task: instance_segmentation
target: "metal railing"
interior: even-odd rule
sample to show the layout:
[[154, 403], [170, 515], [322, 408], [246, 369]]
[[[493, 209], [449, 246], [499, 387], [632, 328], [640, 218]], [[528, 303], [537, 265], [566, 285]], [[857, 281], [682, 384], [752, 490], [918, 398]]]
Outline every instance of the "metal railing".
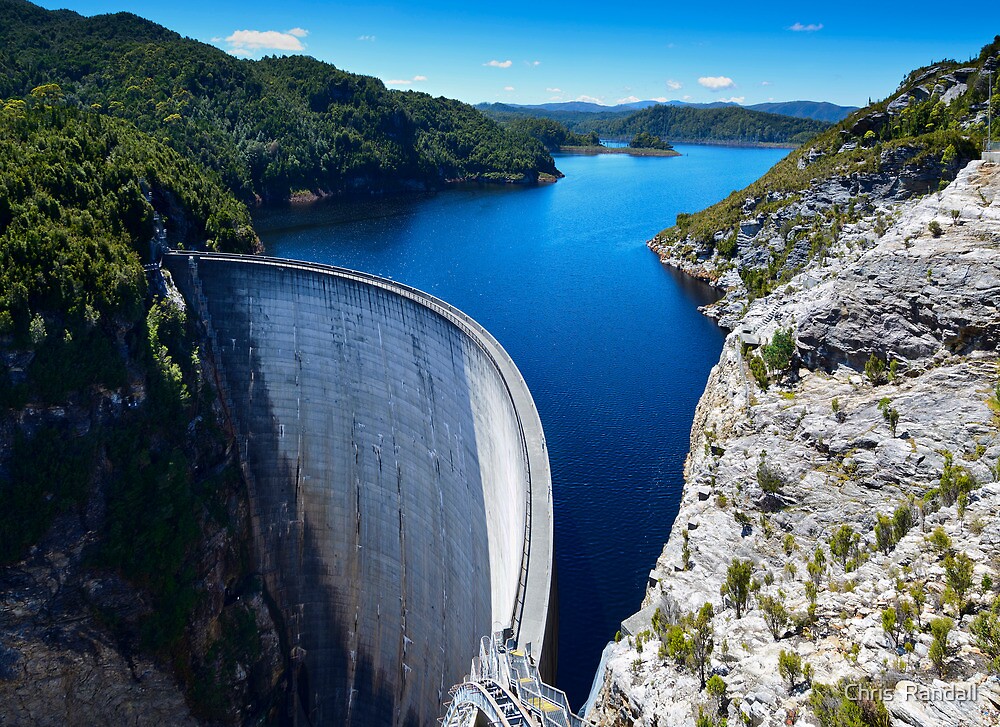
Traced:
[[[453, 697], [446, 714], [444, 725], [459, 724], [457, 717], [463, 704], [477, 698], [474, 686], [481, 685], [492, 698], [492, 702], [500, 706], [501, 711], [513, 724], [511, 703], [523, 717], [530, 717], [530, 723], [539, 727], [582, 727], [585, 723], [572, 712], [565, 693], [544, 683], [541, 679], [536, 666], [527, 654], [517, 648], [513, 639], [505, 639], [503, 632], [498, 632], [482, 639], [478, 658], [474, 663], [467, 682], [454, 688], [451, 693]], [[489, 706], [482, 711], [487, 718], [492, 719]]]

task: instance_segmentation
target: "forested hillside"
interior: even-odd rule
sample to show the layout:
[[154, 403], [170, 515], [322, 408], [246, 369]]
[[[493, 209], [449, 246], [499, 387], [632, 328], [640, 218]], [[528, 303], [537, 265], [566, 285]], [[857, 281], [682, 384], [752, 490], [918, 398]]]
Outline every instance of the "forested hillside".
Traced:
[[[606, 134], [617, 136], [632, 136], [642, 131], [673, 142], [682, 141], [708, 141], [712, 142], [800, 144], [829, 127], [822, 122], [753, 111], [740, 107], [699, 109], [686, 107], [657, 106], [645, 109], [606, 124]], [[588, 123], [581, 122], [576, 130], [585, 131]]]
[[709, 108], [660, 105], [628, 113], [617, 111], [598, 112], [578, 111], [552, 111], [499, 104], [483, 104], [478, 107], [487, 115], [499, 121], [511, 124], [526, 117], [547, 118], [563, 124], [573, 133], [585, 135], [595, 132], [603, 138], [631, 138], [643, 132], [671, 142], [696, 142], [758, 144], [800, 144], [829, 127], [825, 122], [756, 111], [734, 105]]
[[[87, 689], [128, 689], [136, 709], [162, 709], [179, 719], [176, 690], [148, 686], [158, 678], [149, 658], [175, 669], [167, 684], [179, 677], [195, 714], [231, 722], [236, 714], [267, 714], [280, 696], [270, 675], [281, 668], [262, 664], [255, 676], [237, 672], [235, 659], [256, 663], [265, 657], [258, 632], [271, 626], [236, 596], [255, 586], [245, 567], [246, 522], [235, 508], [241, 479], [213, 413], [214, 394], [202, 368], [195, 333], [183, 307], [168, 297], [151, 295], [142, 263], [148, 262], [156, 208], [168, 218], [174, 242], [247, 253], [260, 247], [247, 210], [211, 173], [124, 121], [75, 107], [50, 86], [0, 105], [0, 588], [9, 607], [0, 628], [9, 670], [0, 682], [0, 702], [21, 705], [7, 716], [27, 723], [29, 711], [43, 704], [54, 724], [65, 719], [63, 689], [81, 696], [72, 706], [80, 723], [118, 716], [113, 705], [87, 703]], [[58, 595], [36, 592], [33, 579], [57, 562]], [[116, 677], [127, 662], [147, 671], [141, 684]], [[59, 663], [59, 676], [52, 684], [39, 684], [37, 671]], [[116, 650], [75, 651], [74, 643], [114, 644]], [[224, 603], [214, 595], [226, 591], [236, 600]], [[244, 701], [252, 688], [253, 704]]]
[[329, 64], [301, 56], [241, 61], [214, 47], [183, 37], [128, 12], [87, 18], [68, 11], [48, 11], [21, 0], [0, 0], [0, 98], [26, 98], [35, 87], [57, 83], [71, 105], [89, 106], [100, 113], [125, 119], [221, 175], [227, 185], [242, 198], [283, 199], [298, 191], [394, 190], [437, 186], [450, 179], [469, 178], [504, 181], [536, 181], [539, 173], [558, 174], [551, 157], [537, 140], [509, 131], [466, 104], [420, 93], [387, 90], [379, 79], [347, 73]]

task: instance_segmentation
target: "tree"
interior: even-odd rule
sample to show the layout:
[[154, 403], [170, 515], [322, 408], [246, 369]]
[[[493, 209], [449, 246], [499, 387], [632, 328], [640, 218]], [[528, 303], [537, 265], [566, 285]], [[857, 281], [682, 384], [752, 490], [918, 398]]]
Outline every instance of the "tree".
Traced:
[[923, 607], [926, 601], [926, 589], [923, 581], [917, 580], [912, 583], [910, 587], [909, 592], [914, 604], [914, 609], [917, 620], [917, 625], [922, 628], [921, 620]]
[[720, 675], [716, 674], [710, 677], [706, 683], [706, 690], [708, 694], [717, 700], [718, 713], [723, 713], [723, 707], [725, 700], [727, 689], [727, 684]]
[[895, 532], [892, 521], [889, 517], [881, 514], [877, 514], [874, 530], [876, 538], [876, 546], [883, 554], [887, 555], [895, 544]]
[[859, 536], [850, 525], [843, 524], [830, 539], [830, 551], [840, 562], [846, 573], [847, 566], [847, 562], [856, 551], [859, 540]]
[[934, 619], [930, 622], [930, 626], [933, 637], [933, 641], [929, 650], [929, 657], [942, 677], [946, 674], [947, 668], [947, 659], [949, 656], [949, 645], [948, 640], [950, 631], [955, 623], [949, 618], [943, 617]]
[[944, 563], [947, 585], [954, 594], [957, 615], [960, 624], [962, 617], [967, 593], [972, 588], [974, 564], [972, 560], [963, 552], [954, 557], [946, 556]]
[[758, 604], [763, 612], [766, 621], [774, 639], [777, 641], [783, 635], [789, 621], [789, 615], [783, 603], [780, 598], [767, 595], [763, 595], [758, 598]]
[[693, 670], [697, 672], [700, 680], [700, 686], [703, 690], [706, 685], [706, 670], [712, 653], [714, 649], [714, 630], [713, 626], [714, 610], [711, 603], [705, 603], [690, 623], [690, 641], [691, 645], [690, 654], [693, 665]]
[[775, 494], [781, 491], [785, 484], [784, 480], [779, 471], [768, 466], [766, 459], [766, 451], [762, 450], [760, 456], [757, 471], [757, 481], [762, 490], [767, 494]]
[[942, 473], [939, 484], [939, 489], [942, 501], [945, 506], [949, 506], [955, 503], [961, 494], [971, 492], [978, 484], [966, 467], [954, 465], [954, 455], [950, 452], [945, 452]]
[[883, 630], [886, 635], [891, 638], [894, 646], [898, 648], [899, 642], [899, 630], [901, 625], [897, 618], [897, 613], [895, 607], [891, 606], [883, 610], [881, 616], [881, 621]]
[[909, 503], [904, 503], [897, 507], [893, 514], [893, 527], [895, 539], [897, 542], [904, 537], [913, 525], [913, 513]]
[[802, 664], [801, 657], [794, 651], [787, 652], [782, 649], [779, 654], [778, 667], [779, 674], [789, 682], [789, 693], [793, 690], [802, 671]]
[[737, 619], [741, 618], [743, 613], [747, 608], [751, 592], [751, 581], [753, 566], [749, 560], [734, 559], [728, 567], [726, 578], [720, 589], [721, 595], [729, 600], [735, 609]]
[[783, 371], [789, 368], [795, 351], [795, 347], [791, 328], [777, 330], [774, 334], [771, 342], [761, 347], [761, 353], [764, 361], [772, 371]]

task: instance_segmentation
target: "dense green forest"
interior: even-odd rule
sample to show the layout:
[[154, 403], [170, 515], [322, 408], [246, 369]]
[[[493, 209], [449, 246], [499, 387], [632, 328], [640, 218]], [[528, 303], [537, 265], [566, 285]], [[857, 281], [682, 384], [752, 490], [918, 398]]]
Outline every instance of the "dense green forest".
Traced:
[[521, 134], [527, 135], [539, 141], [551, 152], [557, 151], [564, 146], [596, 146], [600, 144], [599, 136], [595, 131], [588, 134], [577, 134], [568, 130], [564, 125], [551, 119], [524, 116], [511, 119], [506, 123], [510, 128]]
[[200, 167], [134, 128], [130, 123], [74, 108], [58, 100], [38, 98], [58, 92], [54, 87], [43, 87], [26, 101], [8, 100], [0, 111], [0, 333], [11, 333], [25, 341], [33, 316], [52, 316], [50, 325], [71, 329], [102, 320], [134, 321], [146, 292], [140, 263], [153, 232], [153, 205], [174, 211], [173, 229], [186, 231], [189, 243], [206, 241], [210, 248], [248, 252], [257, 245], [247, 209]]
[[595, 132], [602, 137], [628, 140], [640, 133], [651, 134], [669, 142], [680, 141], [755, 144], [800, 144], [829, 127], [825, 122], [761, 112], [737, 106], [702, 108], [659, 105], [628, 113], [621, 112], [547, 111], [543, 109], [528, 109], [500, 104], [478, 106], [489, 117], [505, 123], [514, 124], [525, 118], [546, 118], [564, 125], [571, 132], [585, 135]]
[[178, 151], [214, 170], [241, 199], [283, 199], [298, 191], [394, 190], [437, 185], [456, 178], [508, 181], [535, 181], [540, 173], [558, 174], [551, 156], [538, 141], [497, 124], [466, 104], [420, 93], [387, 90], [379, 80], [346, 72], [304, 56], [239, 60], [214, 47], [186, 38], [127, 12], [86, 18], [69, 11], [47, 11], [23, 0], [0, 0], [0, 98], [26, 98], [32, 89], [53, 82], [61, 87], [69, 105], [89, 106], [99, 113], [127, 119]]
[[[702, 141], [759, 144], [801, 144], [830, 126], [824, 122], [753, 111], [740, 107], [732, 107], [703, 109], [684, 107], [654, 106], [612, 121], [603, 127], [602, 132], [612, 136], [631, 136], [643, 132], [671, 141]], [[581, 132], [587, 128], [587, 122], [582, 122], [575, 127]]]
[[[228, 528], [225, 501], [241, 480], [225, 453], [225, 440], [211, 413], [212, 389], [203, 381], [195, 333], [182, 306], [150, 295], [143, 263], [149, 260], [155, 208], [169, 216], [176, 243], [204, 245], [219, 250], [249, 252], [259, 247], [247, 209], [213, 174], [123, 120], [76, 107], [62, 98], [58, 87], [50, 85], [0, 105], [0, 427], [13, 438], [0, 443], [0, 566], [21, 561], [41, 539], [68, 537], [73, 527], [51, 528], [57, 518], [68, 524], [98, 503], [101, 516], [88, 515], [87, 528], [93, 531], [82, 555], [90, 579], [116, 572], [138, 590], [137, 618], [96, 608], [95, 618], [108, 626], [124, 651], [139, 649], [168, 658], [194, 689], [196, 679], [230, 679], [193, 651], [184, 629], [203, 600], [195, 565], [204, 532]], [[195, 708], [212, 716], [229, 708], [209, 694], [222, 708], [195, 702]]]

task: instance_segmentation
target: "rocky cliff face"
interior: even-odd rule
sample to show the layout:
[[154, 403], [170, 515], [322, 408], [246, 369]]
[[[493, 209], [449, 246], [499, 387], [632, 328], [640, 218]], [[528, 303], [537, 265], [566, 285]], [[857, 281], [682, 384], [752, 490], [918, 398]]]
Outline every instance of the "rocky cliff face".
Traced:
[[[734, 327], [695, 414], [682, 503], [669, 540], [652, 572], [643, 610], [627, 621], [628, 631], [611, 649], [602, 695], [589, 716], [606, 725], [692, 725], [699, 714], [758, 725], [829, 724], [817, 685], [868, 680], [886, 690], [880, 697], [892, 725], [998, 724], [1000, 688], [970, 628], [972, 613], [989, 611], [1000, 576], [1000, 497], [997, 345], [1000, 327], [1000, 167], [972, 161], [945, 190], [900, 203], [891, 195], [867, 199], [865, 211], [842, 228], [824, 255], [767, 296], [753, 301], [738, 319], [734, 294], [715, 313]], [[707, 603], [714, 604], [714, 648], [707, 664], [728, 686], [722, 711], [670, 644], [670, 623]], [[763, 390], [750, 371], [743, 341], [766, 342], [779, 329], [791, 330], [797, 348], [791, 369]], [[753, 584], [747, 612], [737, 619], [732, 597], [719, 594], [731, 563], [737, 559], [751, 562]], [[938, 660], [927, 623], [945, 615], [955, 620], [946, 655]], [[780, 652], [794, 653], [813, 670], [810, 678], [783, 679], [778, 666]], [[960, 553], [972, 560], [972, 575], [959, 598], [954, 594]], [[869, 368], [877, 383], [862, 372], [872, 356], [892, 365], [892, 375]], [[789, 617], [766, 620], [769, 598], [782, 604]], [[958, 700], [941, 687], [947, 683], [975, 685]], [[742, 232], [749, 248], [768, 227], [762, 224]], [[895, 609], [901, 627], [883, 627], [883, 610]], [[885, 529], [898, 510], [913, 526]], [[850, 529], [843, 548], [830, 544], [844, 525]], [[691, 269], [690, 259], [666, 260]], [[929, 688], [914, 697], [912, 683]], [[910, 589], [921, 583], [924, 601]]]

